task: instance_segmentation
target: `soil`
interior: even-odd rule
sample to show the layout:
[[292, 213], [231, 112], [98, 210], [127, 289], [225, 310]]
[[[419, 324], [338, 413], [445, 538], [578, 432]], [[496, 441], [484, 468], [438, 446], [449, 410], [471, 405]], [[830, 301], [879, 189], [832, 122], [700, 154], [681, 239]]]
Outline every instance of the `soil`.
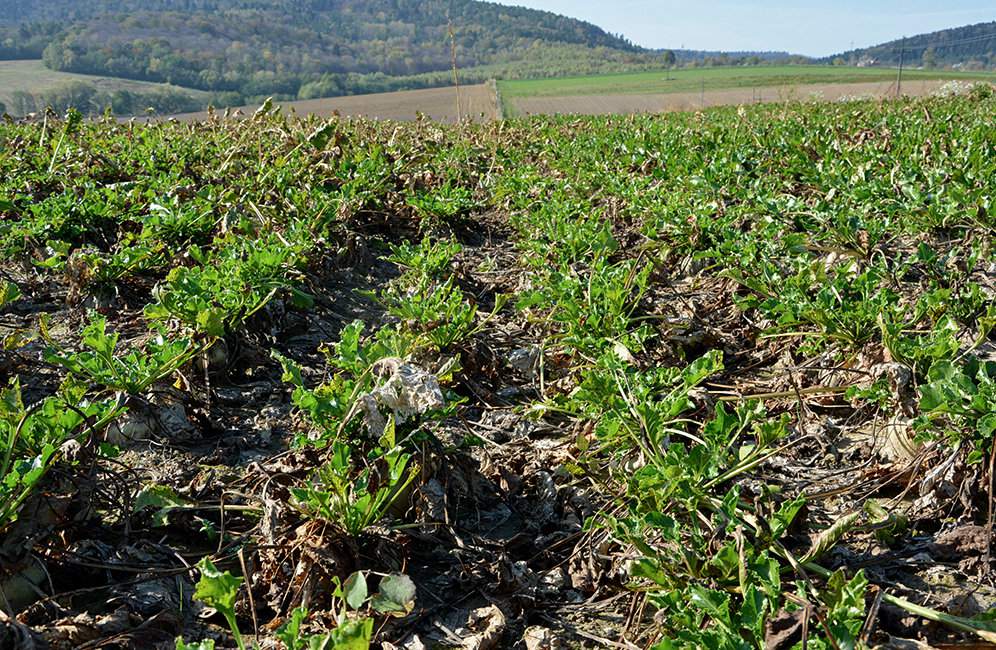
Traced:
[[[415, 120], [420, 113], [439, 122], [453, 123], [461, 119], [488, 121], [496, 118], [495, 92], [493, 86], [488, 84], [462, 85], [458, 91], [451, 87], [414, 90], [299, 101], [280, 102], [286, 111], [302, 116], [311, 115], [327, 117], [337, 113], [345, 117], [363, 117], [388, 120]], [[199, 112], [169, 116], [181, 122], [195, 122], [204, 120], [209, 113]], [[246, 115], [252, 115], [258, 105], [228, 109]], [[459, 95], [459, 108], [457, 101]]]
[[[65, 494], [65, 481], [78, 484], [74, 497], [41, 497], [7, 540], [4, 593], [19, 617], [6, 620], [8, 634], [22, 634], [55, 648], [169, 648], [178, 634], [230, 644], [219, 619], [192, 599], [191, 564], [207, 552], [226, 556], [229, 567], [251, 576], [253, 598], [240, 601], [242, 619], [265, 623], [260, 638], [270, 648], [268, 635], [296, 604], [327, 605], [328, 579], [361, 566], [408, 573], [419, 587], [417, 615], [387, 624], [384, 647], [525, 648], [529, 647], [630, 648], [639, 637], [643, 596], [624, 588], [623, 558], [603, 532], [585, 530], [585, 519], [613, 505], [590, 478], [578, 478], [569, 470], [577, 459], [575, 424], [527, 420], [517, 405], [539, 397], [540, 388], [514, 354], [540, 342], [508, 309], [467, 346], [459, 414], [435, 427], [424, 451], [422, 480], [400, 510], [419, 524], [400, 530], [380, 527], [349, 543], [315, 523], [304, 523], [287, 506], [287, 489], [319, 462], [314, 450], [288, 451], [288, 441], [299, 427], [280, 370], [261, 350], [268, 344], [320, 375], [320, 348], [356, 317], [376, 325], [384, 316], [361, 291], [386, 283], [398, 270], [368, 252], [312, 282], [317, 307], [308, 312], [273, 310], [229, 355], [225, 370], [212, 373], [210, 395], [160, 395], [149, 410], [158, 421], [144, 437], [127, 441], [118, 459], [93, 459], [84, 475], [57, 475], [51, 494]], [[828, 566], [864, 567], [871, 580], [895, 592], [970, 617], [996, 604], [985, 526], [925, 516], [949, 507], [922, 487], [916, 509], [909, 496], [909, 510], [923, 514], [900, 545], [887, 545], [868, 533], [834, 549]], [[765, 480], [790, 492], [814, 495], [808, 522], [827, 525], [850, 509], [854, 492], [902, 495], [908, 462], [890, 462], [874, 452], [882, 443], [858, 435], [859, 424], [835, 419], [833, 401], [817, 395], [802, 402], [804, 439], [765, 468]], [[804, 368], [783, 366], [770, 348], [737, 336], [739, 320], [730, 302], [736, 286], [724, 280], [698, 282], [685, 279], [670, 287], [682, 300], [647, 297], [656, 310], [687, 321], [692, 331], [674, 334], [673, 345], [701, 345], [707, 338], [741, 361], [739, 369], [767, 365], [762, 371], [734, 370], [712, 382], [711, 391], [734, 385], [741, 394], [769, 393], [821, 370], [818, 361]], [[458, 263], [463, 285], [483, 306], [520, 285], [513, 244], [500, 217], [493, 216], [465, 237]], [[149, 485], [167, 486], [202, 509], [173, 515], [158, 522], [135, 509], [134, 494]], [[886, 607], [881, 611], [880, 633], [955, 641], [950, 632]], [[33, 286], [34, 302], [6, 318], [17, 321], [65, 300], [57, 286], [49, 294]], [[781, 647], [796, 638], [798, 620], [774, 620], [770, 647]], [[65, 308], [53, 321], [53, 330], [69, 333], [80, 319], [79, 311]], [[50, 379], [44, 371], [31, 377], [27, 389], [39, 391]], [[121, 304], [114, 320], [120, 329], [133, 315]], [[30, 346], [9, 362], [27, 363], [38, 351]], [[173, 422], [164, 421], [164, 405], [181, 404]], [[917, 463], [930, 456], [930, 450], [916, 450]], [[234, 553], [250, 539], [253, 552]], [[242, 508], [263, 508], [261, 517]], [[25, 539], [45, 540], [26, 547]]]
[[[302, 603], [329, 623], [332, 581], [362, 568], [375, 576], [397, 571], [407, 573], [419, 588], [414, 615], [384, 622], [378, 633], [382, 648], [636, 648], [653, 643], [653, 623], [645, 593], [627, 588], [627, 553], [603, 529], [584, 526], [589, 517], [619, 508], [594, 475], [577, 471], [580, 442], [590, 434], [578, 420], [527, 418], [523, 409], [550, 390], [532, 370], [545, 335], [509, 305], [459, 349], [463, 368], [451, 389], [460, 402], [452, 417], [428, 426], [420, 452], [418, 482], [396, 511], [404, 526], [381, 525], [351, 539], [291, 508], [289, 494], [323, 459], [320, 451], [290, 444], [306, 430], [270, 349], [301, 363], [312, 386], [326, 376], [322, 346], [338, 340], [342, 328], [358, 317], [374, 328], [387, 317], [367, 294], [397, 276], [400, 270], [383, 260], [378, 234], [357, 227], [354, 243], [310, 268], [306, 289], [316, 301], [307, 311], [275, 299], [204, 363], [182, 372], [189, 391], [163, 386], [133, 405], [120, 456], [81, 455], [72, 471], [55, 471], [0, 547], [6, 615], [0, 615], [0, 648], [171, 648], [176, 636], [216, 639], [219, 647], [233, 647], [221, 617], [193, 599], [193, 563], [210, 553], [222, 567], [249, 578], [238, 605], [240, 620], [267, 647], [276, 647], [271, 633]], [[793, 415], [792, 445], [750, 477], [748, 487], [775, 486], [787, 497], [806, 494], [808, 509], [786, 544], [801, 555], [813, 544], [808, 531], [825, 529], [870, 497], [885, 500], [910, 523], [891, 537], [872, 529], [852, 533], [821, 560], [828, 568], [864, 569], [872, 583], [894, 594], [961, 616], [974, 616], [996, 605], [990, 522], [985, 521], [987, 490], [979, 469], [967, 466], [965, 454], [915, 442], [900, 414], [855, 409], [839, 391], [806, 392], [805, 387], [840, 387], [863, 378], [889, 377], [898, 396], [911, 389], [880, 347], [869, 345], [851, 366], [843, 367], [830, 355], [795, 359], [734, 306], [740, 286], [727, 278], [702, 276], [689, 261], [676, 260], [655, 282], [639, 309], [651, 322], [662, 323], [651, 361], [665, 367], [716, 348], [723, 351], [727, 369], [708, 381], [695, 406], [703, 412], [722, 399], [763, 398], [771, 415]], [[505, 214], [488, 213], [453, 227], [452, 234], [464, 247], [455, 264], [461, 288], [486, 312], [500, 294], [517, 294], [530, 280]], [[72, 300], [70, 286], [10, 264], [3, 271], [28, 295], [1, 317], [6, 331], [28, 327], [42, 311], [51, 313], [50, 333], [66, 346], [74, 344], [87, 306]], [[967, 637], [885, 605], [873, 612], [873, 640], [924, 639], [934, 644], [963, 642]], [[39, 360], [43, 340], [0, 355], [4, 374], [20, 373], [28, 401], [51, 392], [60, 375]], [[154, 283], [137, 278], [102, 307], [126, 344], [145, 334], [139, 311]], [[798, 639], [798, 619], [787, 613], [771, 622], [770, 647], [788, 647]], [[187, 506], [164, 513], [138, 500], [152, 488], [167, 489]], [[619, 241], [638, 238], [620, 224]], [[909, 255], [916, 242], [894, 242]], [[396, 238], [407, 232], [384, 226]]]

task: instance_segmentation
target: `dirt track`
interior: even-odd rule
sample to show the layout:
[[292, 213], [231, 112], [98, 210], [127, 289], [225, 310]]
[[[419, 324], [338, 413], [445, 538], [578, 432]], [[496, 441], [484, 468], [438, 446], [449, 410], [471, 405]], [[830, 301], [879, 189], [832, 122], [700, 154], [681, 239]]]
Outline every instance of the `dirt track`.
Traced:
[[[512, 115], [547, 114], [587, 114], [592, 115], [646, 113], [695, 110], [707, 107], [793, 100], [808, 100], [813, 99], [835, 101], [845, 97], [878, 98], [894, 96], [896, 92], [896, 83], [876, 82], [875, 83], [817, 84], [794, 86], [774, 86], [759, 88], [744, 88], [697, 93], [593, 95], [554, 97], [518, 98], [505, 100]], [[914, 97], [928, 95], [949, 82], [938, 80], [903, 82], [902, 95]]]
[[[278, 102], [287, 110], [292, 110], [302, 116], [310, 114], [327, 117], [337, 112], [343, 116], [398, 120], [414, 120], [419, 112], [435, 120], [446, 122], [456, 122], [458, 117], [491, 120], [497, 115], [494, 90], [487, 84], [460, 87], [460, 113], [457, 112], [456, 92], [453, 87], [427, 89], [288, 102]], [[207, 112], [200, 112], [171, 116], [182, 122], [198, 121], [207, 118]], [[251, 115], [258, 106], [246, 106], [239, 109], [243, 114]]]

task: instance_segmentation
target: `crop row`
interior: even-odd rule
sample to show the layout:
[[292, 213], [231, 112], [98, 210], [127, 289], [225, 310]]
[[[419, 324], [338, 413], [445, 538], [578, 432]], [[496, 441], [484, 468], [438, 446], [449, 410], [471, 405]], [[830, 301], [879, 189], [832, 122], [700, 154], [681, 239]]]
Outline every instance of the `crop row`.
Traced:
[[[991, 623], [942, 613], [888, 592], [877, 601], [865, 572], [823, 560], [851, 537], [874, 534], [884, 544], [899, 544], [918, 515], [896, 499], [862, 498], [824, 526], [805, 516], [824, 507], [820, 499], [771, 474], [774, 460], [803, 452], [813, 408], [860, 426], [888, 421], [917, 451], [916, 473], [959, 463], [981, 475], [991, 463], [996, 421], [996, 382], [993, 230], [996, 138], [991, 98], [973, 97], [884, 104], [803, 105], [623, 119], [546, 118], [453, 127], [288, 119], [268, 105], [243, 124], [215, 121], [183, 126], [83, 122], [79, 116], [0, 126], [0, 248], [6, 260], [0, 305], [21, 324], [5, 329], [3, 366], [12, 375], [1, 402], [4, 452], [0, 526], [11, 531], [24, 504], [42, 493], [52, 468], [82, 468], [91, 458], [113, 458], [126, 422], [169, 389], [210, 405], [214, 381], [278, 366], [292, 394], [296, 423], [287, 448], [316, 451], [320, 460], [287, 490], [298, 521], [319, 522], [353, 545], [392, 521], [398, 531], [417, 524], [409, 506], [437, 469], [435, 456], [464, 453], [442, 445], [433, 431], [477, 408], [476, 357], [501, 323], [520, 322], [532, 379], [515, 406], [562, 433], [573, 459], [570, 472], [601, 494], [601, 509], [585, 523], [586, 534], [604, 540], [625, 563], [625, 582], [653, 609], [641, 637], [654, 647], [763, 648], [775, 617], [806, 614], [808, 647], [854, 647], [867, 642], [881, 601], [988, 639], [996, 633]], [[308, 603], [274, 614], [286, 647], [368, 647], [377, 615], [407, 616], [415, 605], [416, 586], [398, 571], [383, 572], [367, 594], [376, 566], [334, 575], [325, 632], [307, 636]], [[375, 259], [394, 273], [363, 294], [377, 316], [346, 323], [322, 348], [323, 370], [290, 355], [276, 333], [289, 312], [306, 317], [329, 301], [328, 277], [351, 260]], [[474, 272], [458, 262], [477, 224], [496, 215], [507, 230], [519, 288], [514, 299], [472, 292]], [[241, 648], [245, 624], [235, 605], [247, 585], [203, 557], [196, 597], [223, 615]], [[259, 541], [242, 538], [212, 558], [230, 563]], [[53, 315], [42, 313], [47, 284], [67, 304]], [[240, 366], [239, 348], [261, 350], [256, 368]], [[30, 377], [17, 370], [36, 356], [47, 371]], [[174, 495], [161, 501], [166, 515], [184, 510]], [[81, 336], [65, 335], [65, 322], [77, 322]], [[962, 518], [979, 518], [968, 498]]]

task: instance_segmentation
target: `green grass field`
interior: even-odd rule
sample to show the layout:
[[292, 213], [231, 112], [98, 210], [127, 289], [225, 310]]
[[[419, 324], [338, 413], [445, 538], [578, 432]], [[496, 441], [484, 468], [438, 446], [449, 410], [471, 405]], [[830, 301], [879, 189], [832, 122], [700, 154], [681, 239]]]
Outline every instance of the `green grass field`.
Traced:
[[0, 101], [11, 106], [13, 92], [22, 91], [37, 94], [56, 89], [73, 82], [84, 82], [102, 91], [126, 90], [133, 92], [146, 92], [158, 89], [172, 89], [181, 91], [194, 97], [208, 97], [210, 93], [202, 91], [159, 83], [137, 81], [117, 78], [60, 72], [49, 69], [39, 60], [19, 60], [17, 61], [0, 61]]
[[[583, 95], [638, 94], [675, 93], [786, 85], [871, 82], [888, 81], [896, 78], [897, 72], [891, 69], [819, 66], [760, 66], [756, 67], [736, 67], [702, 68], [577, 77], [507, 81], [499, 83], [503, 98]], [[912, 80], [943, 79], [996, 80], [996, 73], [955, 72], [940, 70], [909, 70], [904, 72], [904, 78]]]

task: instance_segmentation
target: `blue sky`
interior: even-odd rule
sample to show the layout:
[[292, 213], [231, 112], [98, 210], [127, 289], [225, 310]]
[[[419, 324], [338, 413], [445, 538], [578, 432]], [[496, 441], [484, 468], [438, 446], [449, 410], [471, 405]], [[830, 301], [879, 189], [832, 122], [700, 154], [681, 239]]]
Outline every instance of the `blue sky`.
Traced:
[[784, 50], [813, 56], [830, 54], [857, 47], [862, 47], [911, 35], [962, 25], [996, 20], [996, 2], [989, 0], [824, 0], [817, 2], [789, 2], [778, 0], [739, 2], [723, 0], [498, 0], [503, 4], [524, 6], [556, 12], [590, 21], [613, 33], [621, 33], [641, 46], [718, 50]]

